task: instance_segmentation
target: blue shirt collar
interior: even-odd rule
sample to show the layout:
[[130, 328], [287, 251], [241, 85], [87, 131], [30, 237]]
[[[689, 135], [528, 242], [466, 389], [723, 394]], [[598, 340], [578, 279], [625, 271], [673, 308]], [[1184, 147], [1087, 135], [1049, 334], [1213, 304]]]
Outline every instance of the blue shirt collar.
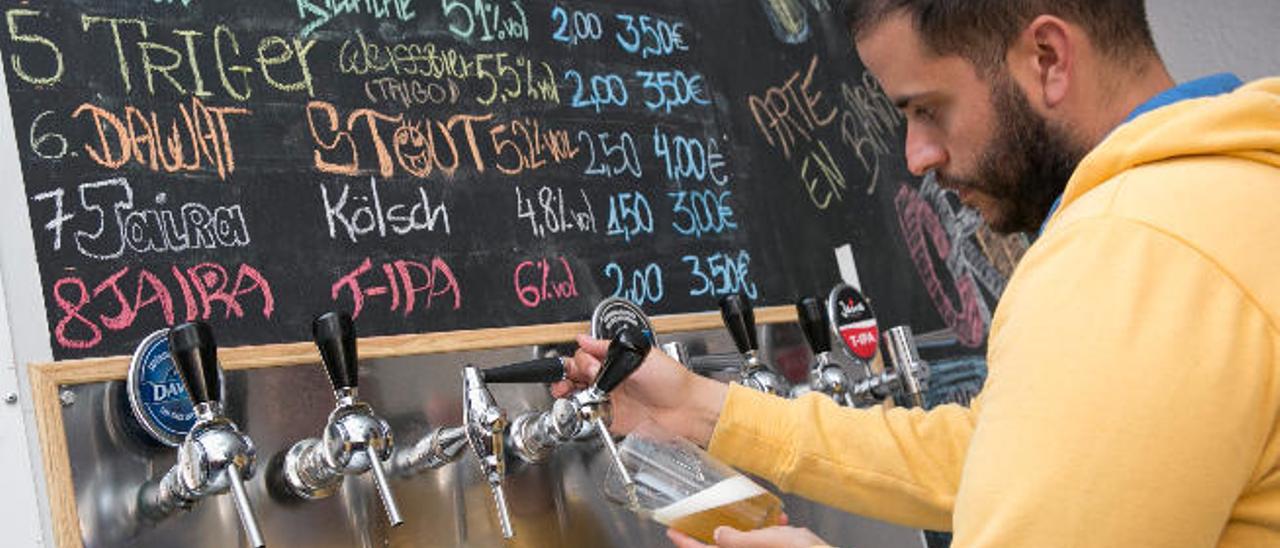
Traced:
[[[1243, 85], [1242, 80], [1236, 75], [1229, 73], [1219, 73], [1180, 84], [1161, 93], [1156, 95], [1133, 110], [1122, 123], [1127, 123], [1148, 112], [1186, 100], [1208, 97], [1229, 93]], [[1054, 202], [1045, 219], [1039, 233], [1043, 233], [1049, 221], [1061, 204], [1061, 194]]]
[[1159, 94], [1140, 105], [1123, 121], [1127, 123], [1148, 112], [1186, 100], [1215, 96], [1232, 92], [1243, 84], [1240, 78], [1230, 73], [1220, 73], [1184, 83], [1167, 90]]

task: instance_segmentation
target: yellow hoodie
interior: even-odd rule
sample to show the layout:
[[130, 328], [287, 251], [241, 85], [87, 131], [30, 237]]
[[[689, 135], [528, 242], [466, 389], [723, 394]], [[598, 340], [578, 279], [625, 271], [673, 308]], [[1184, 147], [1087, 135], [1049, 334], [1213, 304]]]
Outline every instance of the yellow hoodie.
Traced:
[[735, 386], [731, 390], [709, 448], [715, 456], [776, 483], [781, 488], [845, 510], [909, 526], [955, 531], [954, 547], [1280, 547], [1280, 211], [1280, 78], [1255, 82], [1224, 96], [1184, 101], [1147, 113], [1120, 127], [1084, 159], [1067, 186], [1061, 207], [1016, 270], [994, 316], [989, 343], [987, 384], [971, 409], [945, 405], [931, 411], [842, 409], [819, 395], [788, 402]]

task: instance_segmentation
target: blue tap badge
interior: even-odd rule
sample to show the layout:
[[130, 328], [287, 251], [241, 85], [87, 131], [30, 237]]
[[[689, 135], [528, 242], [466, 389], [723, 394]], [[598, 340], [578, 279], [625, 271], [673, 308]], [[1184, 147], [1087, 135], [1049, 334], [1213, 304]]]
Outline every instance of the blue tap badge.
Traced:
[[169, 329], [162, 329], [149, 335], [140, 343], [131, 360], [127, 382], [128, 396], [133, 413], [145, 431], [162, 444], [173, 447], [178, 447], [195, 424], [196, 416], [188, 394], [170, 355], [167, 335]]

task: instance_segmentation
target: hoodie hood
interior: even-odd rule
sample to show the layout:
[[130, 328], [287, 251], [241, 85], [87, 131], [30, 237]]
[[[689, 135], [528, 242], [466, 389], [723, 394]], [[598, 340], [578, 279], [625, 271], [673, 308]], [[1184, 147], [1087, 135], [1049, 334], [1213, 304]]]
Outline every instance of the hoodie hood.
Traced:
[[1059, 211], [1084, 194], [1126, 170], [1146, 164], [1183, 157], [1209, 155], [1236, 157], [1263, 163], [1280, 168], [1280, 78], [1269, 78], [1247, 84], [1230, 93], [1208, 98], [1186, 100], [1146, 113], [1116, 129], [1082, 161], [1067, 184]]

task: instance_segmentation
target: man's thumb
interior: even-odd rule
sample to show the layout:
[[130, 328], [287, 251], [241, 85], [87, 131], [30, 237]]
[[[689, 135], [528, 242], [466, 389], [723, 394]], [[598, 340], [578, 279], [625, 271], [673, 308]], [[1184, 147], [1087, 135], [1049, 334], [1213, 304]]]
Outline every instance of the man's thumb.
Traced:
[[732, 546], [735, 541], [741, 541], [741, 537], [743, 532], [728, 526], [721, 526], [714, 529], [713, 536], [716, 545], [721, 546], [729, 545]]
[[581, 334], [576, 337], [576, 342], [580, 348], [597, 359], [603, 359], [607, 353], [610, 341], [602, 339], [596, 339]]

